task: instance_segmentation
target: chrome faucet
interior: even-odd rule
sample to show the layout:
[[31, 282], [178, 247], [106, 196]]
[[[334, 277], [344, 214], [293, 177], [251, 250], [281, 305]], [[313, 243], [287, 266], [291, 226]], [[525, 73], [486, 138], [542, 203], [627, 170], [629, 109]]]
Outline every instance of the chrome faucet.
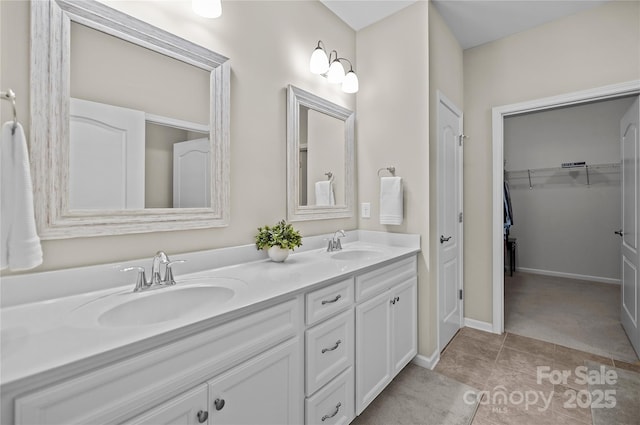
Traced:
[[344, 230], [339, 230], [334, 233], [333, 238], [328, 241], [327, 253], [328, 252], [338, 251], [342, 249], [340, 238], [346, 236]]
[[[159, 250], [153, 258], [151, 273], [151, 279], [147, 281], [144, 267], [135, 266], [122, 269], [123, 272], [134, 270], [138, 271], [136, 282], [133, 292], [137, 292], [155, 288], [159, 286], [170, 286], [176, 284], [174, 277], [172, 266], [173, 264], [185, 262], [187, 260], [180, 260], [170, 261], [166, 253]], [[164, 264], [164, 273], [162, 273], [162, 267]]]
[[165, 276], [166, 274], [166, 266], [169, 262], [169, 258], [164, 251], [158, 251], [153, 258], [152, 264], [151, 275], [151, 284], [162, 284], [166, 278], [161, 275], [161, 266], [165, 264]]

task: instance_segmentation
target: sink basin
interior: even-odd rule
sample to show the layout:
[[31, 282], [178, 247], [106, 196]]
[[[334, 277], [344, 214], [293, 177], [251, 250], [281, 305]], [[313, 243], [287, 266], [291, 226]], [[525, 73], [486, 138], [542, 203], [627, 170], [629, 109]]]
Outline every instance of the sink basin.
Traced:
[[354, 249], [352, 250], [348, 250], [340, 251], [331, 255], [331, 258], [337, 260], [349, 261], [358, 260], [370, 260], [379, 257], [382, 253], [379, 251], [364, 249]]
[[101, 325], [114, 327], [144, 325], [154, 324], [176, 319], [190, 314], [195, 310], [205, 307], [210, 308], [224, 303], [233, 297], [235, 293], [233, 289], [217, 286], [188, 286], [157, 289], [146, 293], [132, 293], [128, 295], [133, 299], [116, 305], [102, 312], [98, 317], [98, 321]]

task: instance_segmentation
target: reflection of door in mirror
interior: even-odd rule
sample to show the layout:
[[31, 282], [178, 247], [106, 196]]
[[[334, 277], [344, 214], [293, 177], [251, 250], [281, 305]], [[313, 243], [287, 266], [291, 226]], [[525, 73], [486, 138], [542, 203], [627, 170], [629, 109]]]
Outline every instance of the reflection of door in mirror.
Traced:
[[314, 205], [318, 206], [345, 205], [345, 182], [344, 177], [345, 169], [345, 132], [344, 121], [326, 114], [301, 105], [299, 117], [300, 181], [300, 192], [299, 205]]
[[210, 144], [208, 138], [202, 138], [173, 144], [173, 207], [178, 208], [203, 208], [210, 205], [210, 201], [211, 189], [209, 184], [210, 180]]
[[145, 118], [144, 113], [140, 111], [72, 98], [70, 102], [69, 191], [69, 209], [144, 209], [145, 176], [144, 163]]
[[[70, 158], [70, 168], [78, 168], [78, 163], [91, 172], [92, 179], [85, 179], [83, 174], [76, 182], [70, 181], [70, 189], [82, 185], [82, 191], [71, 196], [70, 209], [112, 209], [171, 208], [175, 206], [173, 188], [173, 143], [208, 137], [210, 104], [209, 71], [72, 21], [71, 31], [70, 96], [110, 107], [122, 107], [142, 114], [142, 153], [137, 152], [135, 157], [130, 156], [130, 148], [120, 156], [122, 163], [116, 164], [115, 157], [99, 167], [89, 168], [92, 160], [84, 157], [93, 149], [87, 144], [81, 149], [75, 149], [76, 155]], [[118, 203], [107, 199], [91, 200], [104, 191], [106, 185], [113, 191], [114, 187], [127, 188], [127, 198], [140, 197], [135, 203], [132, 199]], [[120, 171], [133, 172], [130, 164], [135, 164], [135, 177], [129, 173], [125, 181], [113, 181], [114, 175]], [[78, 139], [78, 124], [71, 124], [71, 139]], [[134, 185], [143, 187], [134, 191], [129, 187], [141, 172], [140, 180]], [[208, 182], [200, 182], [199, 186], [211, 187]], [[201, 174], [203, 179], [211, 175], [210, 171]], [[211, 203], [197, 207], [211, 207]]]

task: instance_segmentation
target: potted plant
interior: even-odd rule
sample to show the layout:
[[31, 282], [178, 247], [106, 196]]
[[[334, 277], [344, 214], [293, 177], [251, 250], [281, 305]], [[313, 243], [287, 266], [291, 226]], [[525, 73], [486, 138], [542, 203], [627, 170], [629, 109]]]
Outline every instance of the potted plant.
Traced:
[[288, 256], [290, 251], [302, 245], [302, 238], [299, 232], [294, 229], [292, 225], [285, 222], [285, 220], [282, 220], [275, 225], [271, 227], [267, 225], [258, 228], [258, 233], [255, 237], [256, 245], [257, 249], [267, 249], [268, 254], [272, 261], [279, 262], [283, 262]]

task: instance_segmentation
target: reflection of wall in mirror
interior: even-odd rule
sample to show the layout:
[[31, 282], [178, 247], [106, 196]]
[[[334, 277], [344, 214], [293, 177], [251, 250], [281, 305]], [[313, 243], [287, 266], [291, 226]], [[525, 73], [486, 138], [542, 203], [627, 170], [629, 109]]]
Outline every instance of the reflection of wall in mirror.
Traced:
[[336, 205], [345, 205], [345, 126], [344, 121], [314, 110], [308, 110], [307, 123], [307, 144], [308, 148], [307, 185], [308, 205], [316, 205], [315, 196], [315, 182], [327, 180], [325, 173], [329, 172], [333, 173], [334, 179], [333, 187]]
[[210, 92], [209, 87], [210, 72], [77, 23], [71, 22], [70, 66], [71, 80], [71, 96], [103, 103], [135, 109], [162, 116], [208, 125], [209, 119]]

